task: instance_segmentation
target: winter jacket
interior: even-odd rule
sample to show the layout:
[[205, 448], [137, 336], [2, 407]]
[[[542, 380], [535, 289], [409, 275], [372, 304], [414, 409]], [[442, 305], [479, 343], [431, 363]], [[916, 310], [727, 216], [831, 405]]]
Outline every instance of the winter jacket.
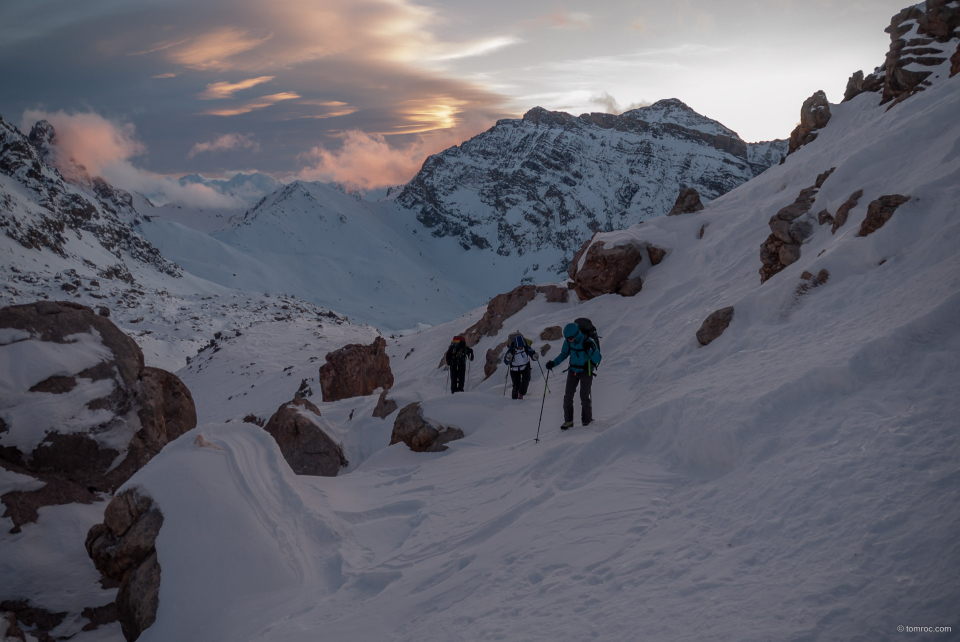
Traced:
[[[445, 356], [445, 361], [448, 366], [452, 366], [460, 364], [465, 364], [468, 357], [470, 361], [474, 361], [474, 351], [463, 342], [455, 342], [450, 345]], [[458, 343], [462, 343], [462, 346], [458, 346]]]
[[599, 350], [593, 340], [588, 338], [578, 329], [572, 341], [564, 340], [560, 353], [552, 362], [554, 366], [561, 364], [569, 355], [570, 359], [570, 369], [576, 372], [588, 371], [592, 374], [593, 367], [599, 365], [602, 357]]
[[511, 370], [518, 371], [529, 367], [531, 360], [536, 360], [538, 356], [535, 350], [533, 350], [521, 335], [516, 335], [512, 343], [506, 352], [502, 362], [509, 366]]

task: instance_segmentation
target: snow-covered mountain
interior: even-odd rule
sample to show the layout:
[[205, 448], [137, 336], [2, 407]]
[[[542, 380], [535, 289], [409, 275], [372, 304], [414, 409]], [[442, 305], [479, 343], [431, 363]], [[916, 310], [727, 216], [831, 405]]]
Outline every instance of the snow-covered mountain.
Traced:
[[258, 172], [247, 174], [241, 172], [228, 179], [209, 179], [197, 173], [183, 176], [178, 181], [180, 185], [199, 184], [212, 188], [223, 194], [237, 197], [251, 205], [255, 204], [259, 199], [283, 186], [284, 184], [268, 175]]
[[748, 144], [724, 125], [702, 116], [675, 98], [616, 115], [595, 113], [578, 116], [534, 107], [520, 119], [503, 119], [485, 133], [428, 158], [421, 170], [395, 198], [400, 206], [415, 213], [418, 220], [438, 236], [453, 236], [465, 247], [491, 248], [501, 255], [522, 254], [547, 248], [558, 249], [564, 258], [550, 268], [561, 273], [575, 250], [596, 230], [617, 230], [668, 212], [682, 188], [695, 187], [705, 201], [712, 200], [768, 169], [786, 154], [787, 141]]

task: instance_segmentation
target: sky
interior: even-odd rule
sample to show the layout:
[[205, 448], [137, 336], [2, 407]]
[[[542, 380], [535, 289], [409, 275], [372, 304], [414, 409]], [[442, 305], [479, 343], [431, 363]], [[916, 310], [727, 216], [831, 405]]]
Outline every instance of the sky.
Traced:
[[65, 153], [124, 188], [148, 191], [151, 180], [197, 172], [214, 178], [257, 169], [277, 178], [334, 181], [368, 190], [409, 181], [427, 157], [484, 131], [501, 118], [517, 118], [535, 105], [576, 114], [593, 111], [618, 112], [667, 98], [678, 98], [752, 142], [789, 137], [804, 99], [822, 88], [832, 102], [840, 102], [847, 78], [858, 69], [869, 71], [882, 63], [890, 40], [884, 29], [905, 0], [618, 0], [590, 3], [439, 0], [84, 0], [0, 1], [0, 116], [25, 130], [45, 117], [63, 134]]

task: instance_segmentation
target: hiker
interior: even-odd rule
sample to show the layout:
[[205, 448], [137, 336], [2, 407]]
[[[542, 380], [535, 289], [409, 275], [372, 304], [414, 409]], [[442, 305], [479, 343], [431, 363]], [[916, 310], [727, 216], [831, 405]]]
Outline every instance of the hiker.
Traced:
[[[598, 342], [591, 336], [586, 336], [579, 323], [569, 323], [563, 328], [564, 343], [560, 353], [555, 359], [546, 363], [547, 370], [551, 370], [570, 356], [570, 363], [563, 401], [564, 421], [560, 428], [565, 431], [573, 426], [573, 398], [579, 383], [580, 388], [581, 412], [582, 425], [587, 427], [592, 421], [592, 402], [591, 398], [592, 380], [595, 375], [595, 369], [601, 359]], [[588, 320], [585, 325], [593, 335], [597, 332]]]
[[531, 360], [538, 360], [538, 353], [530, 347], [531, 342], [525, 339], [520, 332], [510, 334], [508, 348], [503, 360], [508, 366], [512, 383], [511, 399], [522, 399], [527, 392], [532, 372]]
[[466, 340], [461, 336], [455, 336], [452, 341], [445, 355], [445, 362], [450, 369], [451, 387], [451, 394], [464, 391], [465, 376], [467, 359], [474, 361], [474, 353], [472, 349], [466, 345]]

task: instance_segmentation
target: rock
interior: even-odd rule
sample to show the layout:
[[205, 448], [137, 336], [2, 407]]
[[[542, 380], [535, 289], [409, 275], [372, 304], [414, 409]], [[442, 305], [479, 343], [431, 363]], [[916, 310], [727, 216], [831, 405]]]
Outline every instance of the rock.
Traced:
[[100, 316], [109, 318], [110, 316], [110, 309], [105, 306], [100, 306], [98, 310], [99, 317]]
[[414, 402], [404, 407], [398, 415], [395, 421], [390, 444], [404, 443], [415, 452], [438, 452], [447, 450], [446, 443], [464, 437], [463, 431], [455, 427], [447, 427], [425, 420], [419, 402]]
[[638, 276], [627, 280], [623, 283], [617, 291], [618, 294], [625, 297], [630, 297], [634, 296], [642, 290], [643, 283], [642, 278]]
[[706, 346], [720, 336], [730, 324], [734, 315], [734, 308], [731, 306], [716, 311], [707, 317], [696, 334], [697, 340], [702, 346]]
[[[934, 72], [918, 68], [938, 66], [947, 60], [947, 52], [941, 47], [930, 47], [936, 43], [946, 43], [958, 36], [957, 29], [960, 25], [960, 7], [945, 0], [928, 0], [921, 10], [920, 5], [904, 9], [894, 16], [885, 31], [890, 34], [891, 42], [883, 67], [881, 104], [891, 102], [891, 107], [929, 86], [928, 78]], [[915, 24], [917, 29], [917, 35], [929, 37], [904, 40], [904, 36], [913, 30]], [[950, 71], [955, 74], [956, 62]]]
[[152, 499], [137, 488], [131, 488], [115, 496], [105, 509], [104, 522], [93, 526], [86, 536], [86, 551], [102, 575], [120, 583], [116, 601], [117, 614], [125, 639], [132, 642], [155, 621], [161, 576], [155, 545], [156, 539], [163, 524], [163, 515]]
[[835, 221], [834, 217], [830, 214], [828, 210], [824, 209], [818, 215], [817, 219], [820, 226], [828, 223], [833, 224]]
[[551, 348], [551, 344], [544, 344], [540, 350], [540, 354], [541, 356], [545, 356]]
[[[13, 617], [12, 626], [23, 625], [30, 628], [34, 628], [40, 632], [48, 632], [60, 625], [68, 614], [68, 612], [59, 612], [55, 613], [41, 607], [31, 606], [29, 600], [5, 600], [0, 603], [0, 612], [10, 613]], [[7, 636], [12, 634], [8, 629]]]
[[632, 244], [621, 245], [606, 249], [602, 241], [589, 246], [582, 268], [577, 271], [574, 280], [576, 293], [581, 300], [588, 300], [604, 294], [616, 293], [624, 283], [642, 259], [640, 248]]
[[380, 395], [376, 406], [371, 416], [384, 419], [394, 412], [398, 406], [397, 402], [386, 397], [388, 391], [384, 390]]
[[562, 338], [562, 328], [559, 326], [551, 326], [546, 328], [540, 333], [539, 338], [542, 340], [558, 340]]
[[4, 642], [26, 642], [25, 634], [17, 625], [17, 618], [15, 613], [10, 611], [0, 611], [0, 634], [4, 635]]
[[94, 630], [102, 626], [118, 621], [117, 607], [115, 601], [99, 607], [88, 607], [83, 609], [81, 615], [90, 621], [81, 629], [84, 631]]
[[503, 350], [509, 342], [505, 341], [496, 346], [487, 350], [484, 367], [485, 379], [493, 375], [496, 371], [500, 363], [500, 357]]
[[811, 142], [817, 137], [816, 131], [823, 128], [829, 122], [831, 115], [828, 101], [824, 92], [820, 90], [804, 101], [801, 110], [800, 122], [791, 134], [790, 138], [788, 155], [794, 152], [802, 146]]
[[[652, 266], [659, 265], [666, 256], [666, 250], [661, 249], [651, 245], [647, 247], [648, 257]], [[701, 228], [700, 238], [702, 238], [703, 228]]]
[[682, 188], [674, 205], [667, 215], [672, 216], [689, 213], [694, 213], [704, 209], [699, 194], [695, 188]]
[[[32, 476], [47, 484], [36, 491], [13, 491], [0, 498], [6, 506], [6, 515], [12, 518], [16, 532], [22, 524], [37, 520], [37, 509], [43, 506], [75, 502], [90, 503], [98, 492], [112, 492], [161, 450], [167, 443], [196, 426], [195, 405], [188, 389], [174, 374], [158, 369], [144, 367], [142, 353], [136, 343], [105, 317], [84, 306], [67, 302], [43, 301], [0, 309], [0, 328], [12, 328], [30, 332], [36, 342], [66, 345], [86, 336], [92, 347], [101, 344], [104, 356], [95, 364], [70, 376], [57, 374], [16, 393], [25, 395], [78, 393], [76, 389], [92, 391], [79, 397], [77, 413], [93, 411], [98, 412], [97, 423], [80, 430], [65, 425], [63, 434], [55, 428], [43, 436], [38, 435], [39, 444], [28, 453], [11, 446], [0, 448], [0, 465], [15, 472]], [[97, 439], [104, 433], [112, 435], [109, 447]], [[28, 435], [32, 426], [7, 427]], [[114, 448], [121, 444], [125, 451], [119, 464], [114, 464], [121, 453]]]
[[[341, 447], [320, 428], [317, 421], [320, 416], [320, 411], [314, 404], [304, 398], [295, 398], [291, 402], [281, 405], [263, 428], [276, 440], [285, 459], [295, 473], [299, 475], [328, 476], [332, 477], [337, 475], [340, 469], [348, 464]], [[305, 412], [313, 415], [316, 419], [304, 415]]]
[[390, 366], [389, 358], [385, 351], [386, 341], [381, 337], [377, 337], [371, 345], [350, 344], [326, 355], [326, 363], [319, 369], [319, 379], [324, 403], [353, 397], [371, 395], [377, 388], [390, 389], [394, 381]]
[[815, 277], [810, 271], [804, 271], [800, 277], [802, 282], [797, 289], [797, 295], [803, 295], [811, 290], [824, 284], [828, 281], [829, 273], [826, 269], [821, 269]]
[[463, 334], [469, 347], [473, 347], [478, 342], [482, 336], [495, 336], [503, 328], [503, 324], [506, 319], [520, 311], [528, 303], [535, 298], [538, 289], [532, 285], [522, 285], [507, 293], [498, 295], [491, 299], [483, 316], [478, 322], [466, 330]]
[[835, 234], [836, 231], [846, 223], [849, 213], [858, 203], [859, 198], [861, 198], [863, 194], [863, 190], [861, 189], [855, 192], [849, 197], [845, 203], [840, 206], [835, 217], [832, 217], [832, 222], [831, 233]]
[[909, 201], [910, 197], [899, 195], [885, 195], [869, 203], [866, 217], [861, 225], [858, 236], [864, 237], [874, 232], [885, 224], [893, 215], [899, 206]]
[[569, 292], [567, 288], [554, 285], [541, 285], [536, 287], [536, 292], [545, 294], [548, 303], [564, 303], [568, 302]]
[[950, 74], [950, 78], [960, 73], [960, 42], [958, 42], [957, 50], [950, 58], [951, 63]]
[[[814, 185], [803, 189], [794, 202], [782, 208], [770, 219], [769, 224], [772, 233], [761, 245], [760, 257], [762, 265], [760, 269], [761, 284], [800, 258], [802, 242], [812, 235], [814, 229], [812, 219], [808, 215], [819, 189], [836, 168], [831, 168], [818, 176]], [[830, 215], [824, 209], [818, 218]]]
[[301, 383], [298, 389], [295, 393], [295, 398], [305, 398], [312, 397], [313, 393], [312, 389], [307, 382], [308, 380], [305, 378], [301, 380]]

